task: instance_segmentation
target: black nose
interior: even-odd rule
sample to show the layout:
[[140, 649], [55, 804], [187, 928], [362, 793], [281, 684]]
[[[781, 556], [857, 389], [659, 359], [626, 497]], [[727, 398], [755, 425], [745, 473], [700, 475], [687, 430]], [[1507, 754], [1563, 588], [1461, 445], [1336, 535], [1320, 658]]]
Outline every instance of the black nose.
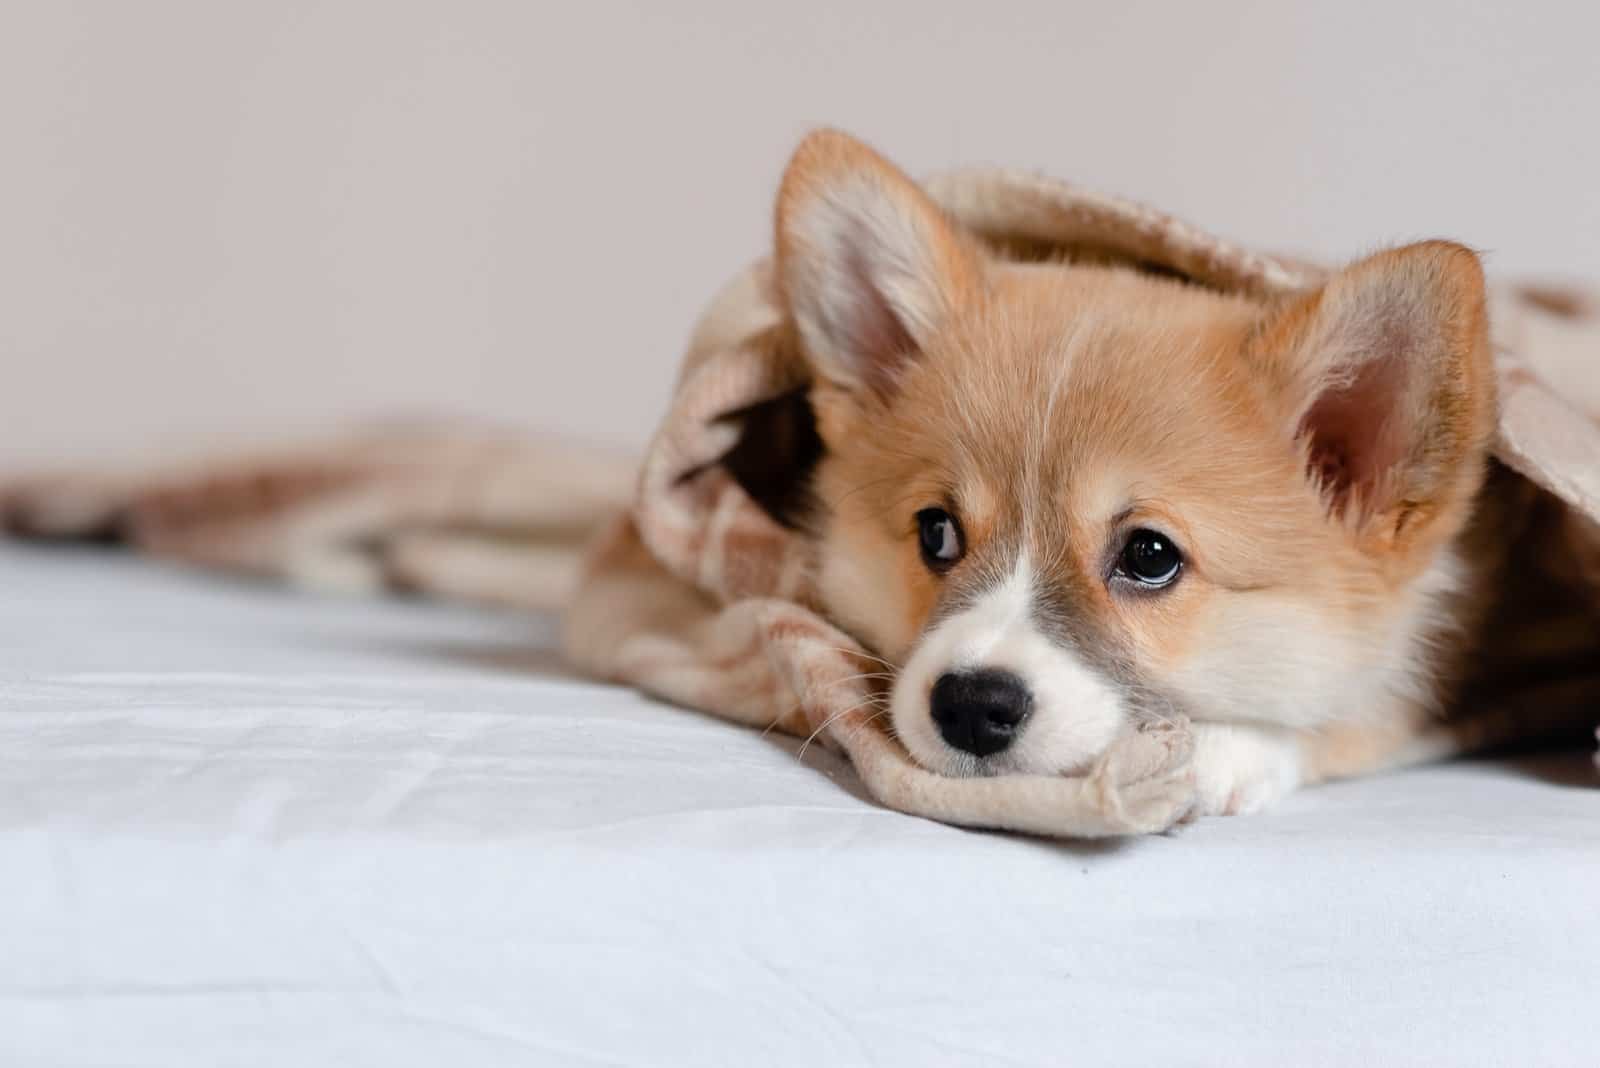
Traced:
[[1031, 695], [1021, 679], [1005, 671], [981, 669], [973, 671], [944, 674], [936, 681], [930, 696], [931, 714], [946, 742], [958, 749], [980, 756], [986, 756], [1003, 750], [1010, 745], [1031, 709]]

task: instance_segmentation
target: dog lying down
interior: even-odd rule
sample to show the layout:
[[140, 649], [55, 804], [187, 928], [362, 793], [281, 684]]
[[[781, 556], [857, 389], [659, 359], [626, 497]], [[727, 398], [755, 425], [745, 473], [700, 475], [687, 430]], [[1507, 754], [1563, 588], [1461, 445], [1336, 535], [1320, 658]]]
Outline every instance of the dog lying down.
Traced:
[[[742, 723], [823, 739], [848, 754], [872, 794], [893, 808], [961, 824], [1080, 836], [1160, 831], [1188, 817], [1253, 812], [1299, 786], [1505, 744], [1547, 742], [1594, 731], [1600, 707], [1600, 325], [1559, 294], [1487, 292], [1476, 254], [1436, 240], [1384, 251], [1334, 272], [1243, 251], [1144, 207], [1014, 172], [966, 172], [920, 187], [858, 141], [824, 130], [800, 145], [778, 191], [775, 253], [719, 295], [694, 336], [671, 410], [645, 458], [630, 509], [619, 466], [465, 430], [387, 434], [301, 452], [157, 474], [30, 480], [5, 492], [9, 525], [41, 535], [114, 531], [155, 554], [326, 586], [387, 586], [530, 605], [566, 601], [566, 650], [578, 666]], [[578, 536], [596, 530], [574, 593], [562, 589]]]

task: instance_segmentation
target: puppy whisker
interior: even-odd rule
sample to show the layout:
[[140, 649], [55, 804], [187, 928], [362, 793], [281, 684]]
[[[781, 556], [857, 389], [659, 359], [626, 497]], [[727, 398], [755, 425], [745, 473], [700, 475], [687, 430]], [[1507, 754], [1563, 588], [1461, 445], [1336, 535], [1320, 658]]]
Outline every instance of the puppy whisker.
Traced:
[[880, 702], [882, 698], [868, 697], [830, 716], [804, 740], [797, 754], [797, 759], [803, 759], [804, 755], [811, 743], [835, 722], [865, 707], [870, 707]]

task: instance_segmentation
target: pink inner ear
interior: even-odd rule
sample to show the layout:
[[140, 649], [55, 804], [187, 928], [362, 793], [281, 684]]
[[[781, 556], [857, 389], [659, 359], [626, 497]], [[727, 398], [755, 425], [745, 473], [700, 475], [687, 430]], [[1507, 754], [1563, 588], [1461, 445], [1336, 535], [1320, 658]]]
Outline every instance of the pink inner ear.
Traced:
[[1376, 507], [1390, 475], [1407, 458], [1408, 436], [1401, 413], [1406, 408], [1407, 368], [1403, 356], [1383, 356], [1367, 360], [1348, 383], [1331, 386], [1318, 397], [1301, 421], [1300, 435], [1309, 441], [1309, 471], [1329, 495], [1335, 511], [1344, 512], [1354, 500], [1362, 509]]
[[844, 344], [869, 387], [883, 394], [889, 391], [903, 362], [912, 357], [916, 348], [915, 341], [873, 276], [869, 262], [859, 247], [851, 247], [844, 262], [845, 284], [849, 286], [853, 297]]

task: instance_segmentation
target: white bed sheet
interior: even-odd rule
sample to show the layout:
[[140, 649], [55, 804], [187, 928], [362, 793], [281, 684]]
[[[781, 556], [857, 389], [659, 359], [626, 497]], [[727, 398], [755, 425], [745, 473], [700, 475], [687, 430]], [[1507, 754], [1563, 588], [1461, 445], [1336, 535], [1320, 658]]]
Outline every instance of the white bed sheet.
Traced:
[[179, 1065], [865, 1064], [1597, 1064], [1600, 1056], [1600, 799], [1587, 755], [1453, 765], [1305, 792], [1263, 817], [1210, 821], [1171, 837], [1078, 847], [950, 828], [883, 811], [862, 799], [846, 769], [817, 749], [796, 760], [796, 745], [566, 676], [551, 652], [548, 622], [416, 604], [328, 600], [219, 581], [97, 552], [0, 547], [0, 1065]]

